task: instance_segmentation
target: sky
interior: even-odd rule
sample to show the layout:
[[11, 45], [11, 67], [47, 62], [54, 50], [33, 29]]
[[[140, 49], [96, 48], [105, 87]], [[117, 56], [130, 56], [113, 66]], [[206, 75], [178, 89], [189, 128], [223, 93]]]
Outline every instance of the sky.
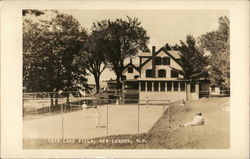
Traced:
[[[190, 34], [197, 38], [197, 37], [210, 31], [216, 30], [218, 26], [218, 18], [222, 16], [229, 16], [228, 10], [58, 10], [65, 13], [70, 14], [79, 21], [82, 27], [90, 31], [91, 27], [94, 22], [100, 21], [105, 19], [109, 19], [113, 20], [119, 18], [126, 19], [128, 16], [133, 18], [134, 17], [138, 18], [141, 22], [141, 24], [147, 32], [150, 37], [149, 47], [150, 49], [155, 45], [157, 50], [168, 42], [170, 45], [179, 44], [180, 40], [185, 40], [186, 36]], [[108, 69], [103, 72], [100, 80], [107, 80], [111, 78], [115, 79], [115, 75]], [[89, 83], [94, 83], [93, 77], [89, 77]]]

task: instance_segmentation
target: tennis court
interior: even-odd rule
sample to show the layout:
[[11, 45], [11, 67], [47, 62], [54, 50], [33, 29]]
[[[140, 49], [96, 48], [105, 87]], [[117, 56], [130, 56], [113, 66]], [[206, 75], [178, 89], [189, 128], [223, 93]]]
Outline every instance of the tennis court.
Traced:
[[85, 110], [80, 110], [67, 112], [45, 116], [40, 118], [30, 119], [23, 119], [23, 138], [42, 139], [60, 139], [64, 138], [73, 139], [89, 139], [102, 136], [124, 134], [133, 134], [147, 132], [161, 116], [163, 112], [167, 109], [168, 105], [163, 104], [159, 105], [149, 105], [127, 104], [116, 105], [114, 104], [109, 104], [98, 107], [100, 114], [100, 123], [101, 127], [96, 128], [96, 112], [95, 108], [89, 108]]

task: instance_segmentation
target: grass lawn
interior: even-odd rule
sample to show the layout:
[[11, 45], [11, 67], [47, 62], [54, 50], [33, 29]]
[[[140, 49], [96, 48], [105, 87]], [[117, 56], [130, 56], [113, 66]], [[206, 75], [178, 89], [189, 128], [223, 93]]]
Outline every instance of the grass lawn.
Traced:
[[[205, 98], [194, 101], [189, 101], [184, 105], [171, 105], [170, 110], [170, 118], [168, 120], [167, 110], [147, 133], [132, 135], [116, 135], [105, 137], [96, 138], [92, 140], [79, 140], [65, 141], [65, 143], [57, 142], [50, 142], [47, 140], [41, 140], [37, 139], [29, 140], [27, 139], [23, 140], [23, 148], [28, 149], [44, 149], [48, 148], [55, 149], [225, 149], [230, 148], [230, 112], [226, 111], [221, 111], [218, 104], [229, 102], [229, 97], [219, 98]], [[205, 125], [192, 127], [180, 128], [179, 125], [192, 120], [193, 116], [197, 112], [202, 112], [205, 118]], [[170, 120], [170, 125], [168, 122]]]

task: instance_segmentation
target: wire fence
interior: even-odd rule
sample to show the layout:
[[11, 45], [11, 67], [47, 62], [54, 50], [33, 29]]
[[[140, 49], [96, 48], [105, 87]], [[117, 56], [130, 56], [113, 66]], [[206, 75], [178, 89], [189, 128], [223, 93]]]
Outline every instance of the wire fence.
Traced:
[[[117, 100], [119, 99], [96, 99], [83, 97], [81, 98], [71, 98], [70, 100], [66, 98], [58, 98], [58, 104], [51, 106], [50, 99], [38, 100], [23, 100], [24, 132], [24, 138], [43, 138], [62, 139], [62, 140], [71, 138], [84, 139], [89, 139], [104, 136], [124, 134], [133, 134], [147, 132], [162, 115], [165, 111], [169, 118], [170, 100], [149, 100], [127, 99]], [[183, 101], [175, 101], [180, 103]]]

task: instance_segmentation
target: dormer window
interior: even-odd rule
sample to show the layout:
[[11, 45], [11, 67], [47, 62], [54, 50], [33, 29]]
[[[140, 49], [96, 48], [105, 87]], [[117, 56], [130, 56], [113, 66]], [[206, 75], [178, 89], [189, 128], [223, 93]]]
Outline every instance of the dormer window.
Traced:
[[164, 57], [163, 60], [163, 65], [170, 65], [170, 58], [168, 57]]
[[132, 67], [128, 67], [128, 73], [133, 73], [133, 68]]

